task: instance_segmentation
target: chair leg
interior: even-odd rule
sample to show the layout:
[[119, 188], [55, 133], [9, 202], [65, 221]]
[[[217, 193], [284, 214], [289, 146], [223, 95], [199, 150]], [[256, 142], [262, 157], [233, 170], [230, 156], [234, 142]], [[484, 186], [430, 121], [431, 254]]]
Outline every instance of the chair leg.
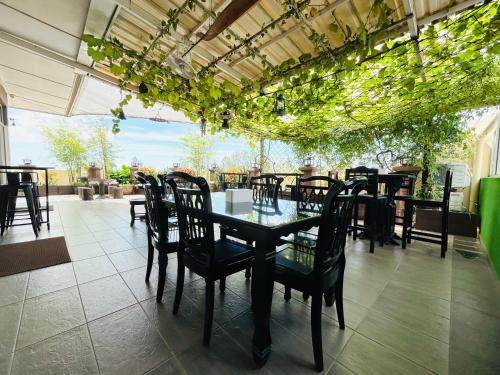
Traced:
[[27, 205], [30, 218], [33, 230], [36, 237], [38, 237], [38, 220], [35, 213], [34, 200], [31, 190], [31, 188], [28, 188], [24, 190], [25, 198], [27, 202]]
[[185, 269], [183, 261], [182, 256], [180, 253], [177, 259], [178, 259], [177, 279], [176, 288], [176, 292], [174, 302], [173, 313], [175, 316], [178, 312], [178, 311], [182, 297], [184, 283]]
[[358, 219], [359, 209], [359, 205], [356, 203], [354, 206], [353, 225], [353, 229], [352, 233], [353, 237], [353, 241], [357, 239], [357, 233]]
[[148, 252], [147, 267], [145, 280], [147, 284], [149, 281], [150, 276], [152, 268], [154, 257], [154, 246], [153, 246], [149, 230], [147, 235], [148, 237]]
[[407, 237], [407, 243], [410, 244], [412, 239], [412, 234], [413, 218], [413, 214], [414, 206], [412, 205], [410, 205], [408, 215]]
[[407, 237], [408, 217], [409, 204], [405, 204], [404, 212], [403, 217], [403, 221], [402, 240], [402, 249], [406, 249]]
[[246, 268], [245, 273], [245, 278], [248, 279], [251, 277], [251, 268], [250, 266]]
[[334, 298], [334, 288], [332, 287], [324, 293], [324, 298], [326, 306], [329, 307], [333, 306]]
[[341, 276], [337, 282], [335, 286], [335, 301], [338, 320], [340, 329], [345, 329], [344, 311], [343, 308], [343, 276]]
[[161, 303], [165, 284], [166, 276], [166, 270], [168, 262], [168, 256], [166, 252], [164, 251], [159, 251], [158, 262], [159, 271], [159, 275], [157, 293], [157, 303]]
[[284, 296], [285, 301], [288, 302], [291, 298], [291, 289], [290, 287], [285, 285], [285, 289]]
[[313, 351], [314, 355], [315, 367], [317, 371], [322, 371], [323, 369], [322, 337], [321, 327], [322, 311], [322, 293], [315, 292], [312, 297], [311, 318], [311, 325], [312, 339]]
[[309, 293], [305, 292], [302, 293], [303, 301], [307, 301], [309, 299], [310, 295]]
[[445, 255], [447, 251], [448, 239], [448, 213], [446, 209], [442, 209], [442, 218], [441, 239], [441, 258], [445, 258]]
[[[381, 234], [380, 238], [379, 239], [379, 246], [382, 247], [384, 246], [385, 225], [384, 221], [383, 220], [382, 222], [379, 222], [379, 223], [381, 227], [379, 231]], [[382, 209], [384, 210], [384, 217], [387, 217], [387, 207], [385, 204]], [[377, 222], [377, 218], [375, 214], [375, 219], [374, 217], [375, 222]], [[378, 208], [374, 211], [377, 212], [378, 212]], [[378, 205], [377, 201], [376, 203], [375, 201], [375, 205]]]
[[133, 204], [131, 204], [130, 207], [130, 211], [131, 219], [130, 226], [133, 226], [135, 221], [135, 208]]
[[205, 306], [204, 329], [203, 341], [203, 345], [209, 346], [211, 335], [213, 319], [214, 301], [214, 281], [210, 280], [206, 280]]
[[222, 293], [225, 292], [226, 286], [226, 277], [224, 276], [220, 278], [219, 283], [219, 288]]

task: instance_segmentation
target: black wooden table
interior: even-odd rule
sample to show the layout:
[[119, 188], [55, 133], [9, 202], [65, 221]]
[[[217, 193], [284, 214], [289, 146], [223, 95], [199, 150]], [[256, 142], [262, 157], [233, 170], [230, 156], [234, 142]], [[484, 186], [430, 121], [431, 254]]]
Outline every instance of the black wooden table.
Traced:
[[320, 219], [319, 212], [306, 212], [294, 201], [278, 199], [277, 204], [267, 204], [263, 202], [232, 204], [226, 203], [224, 192], [211, 193], [213, 217], [214, 222], [221, 224], [236, 230], [246, 237], [254, 238], [256, 243], [255, 260], [253, 274], [253, 298], [254, 332], [252, 341], [253, 347], [252, 351], [254, 360], [259, 366], [263, 366], [269, 358], [271, 351], [270, 316], [273, 292], [273, 277], [275, 262], [275, 251], [280, 237], [303, 230], [307, 230], [319, 224]]
[[46, 212], [46, 220], [42, 222], [47, 224], [47, 228], [50, 229], [50, 223], [49, 194], [48, 171], [55, 168], [51, 167], [44, 167], [29, 165], [16, 166], [12, 166], [0, 165], [0, 171], [15, 170], [24, 172], [45, 171], [45, 188], [46, 208], [41, 210]]

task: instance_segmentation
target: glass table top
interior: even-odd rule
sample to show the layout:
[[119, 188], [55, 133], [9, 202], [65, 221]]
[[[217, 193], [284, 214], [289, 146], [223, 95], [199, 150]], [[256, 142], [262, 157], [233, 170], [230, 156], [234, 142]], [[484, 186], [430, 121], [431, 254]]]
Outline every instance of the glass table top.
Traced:
[[260, 225], [271, 227], [287, 224], [295, 222], [320, 215], [320, 208], [316, 205], [315, 207], [309, 206], [305, 207], [301, 204], [295, 201], [285, 200], [279, 199], [276, 205], [271, 204], [264, 201], [258, 201], [232, 204], [226, 201], [226, 197], [224, 192], [211, 193], [212, 207], [213, 213], [223, 216], [230, 217], [243, 221]]

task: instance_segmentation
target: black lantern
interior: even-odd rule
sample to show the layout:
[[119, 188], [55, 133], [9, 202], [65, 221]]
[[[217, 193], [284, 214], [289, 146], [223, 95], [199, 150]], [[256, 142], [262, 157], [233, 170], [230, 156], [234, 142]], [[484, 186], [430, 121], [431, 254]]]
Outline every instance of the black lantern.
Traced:
[[284, 94], [278, 94], [276, 97], [273, 109], [274, 113], [278, 116], [284, 116], [285, 114], [285, 99], [283, 95]]
[[149, 93], [148, 92], [148, 88], [146, 84], [142, 81], [139, 85], [138, 88], [140, 93], [143, 94]]
[[225, 129], [229, 129], [229, 125], [230, 113], [228, 111], [224, 111], [221, 113], [222, 123], [222, 128]]
[[32, 164], [32, 160], [30, 159], [23, 159], [23, 164], [28, 166]]
[[304, 164], [306, 166], [312, 166], [313, 162], [313, 158], [311, 156], [307, 156], [305, 159]]

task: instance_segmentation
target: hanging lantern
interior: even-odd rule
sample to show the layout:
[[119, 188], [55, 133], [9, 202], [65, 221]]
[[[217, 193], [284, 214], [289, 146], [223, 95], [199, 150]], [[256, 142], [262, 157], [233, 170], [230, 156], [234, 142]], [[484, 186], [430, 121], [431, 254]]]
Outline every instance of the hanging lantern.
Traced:
[[23, 164], [28, 166], [32, 164], [32, 160], [30, 159], [23, 159]]
[[146, 84], [142, 81], [139, 85], [138, 88], [140, 93], [143, 94], [148, 93], [148, 88]]
[[229, 129], [229, 125], [230, 113], [229, 111], [223, 111], [221, 114], [222, 124], [222, 128], [225, 129]]
[[276, 97], [273, 109], [273, 111], [277, 116], [281, 116], [285, 115], [285, 99], [283, 95], [284, 94], [278, 94]]
[[118, 115], [117, 117], [121, 120], [126, 120], [126, 117], [123, 111], [124, 110], [120, 110]]

